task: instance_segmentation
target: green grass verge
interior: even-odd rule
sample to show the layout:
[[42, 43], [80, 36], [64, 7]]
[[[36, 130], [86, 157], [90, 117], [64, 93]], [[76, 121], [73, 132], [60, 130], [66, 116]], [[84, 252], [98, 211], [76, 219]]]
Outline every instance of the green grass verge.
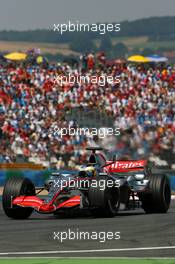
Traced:
[[9, 259], [0, 259], [0, 264], [2, 263], [5, 264], [59, 264], [85, 264], [98, 264], [96, 263], [105, 264], [115, 264], [113, 263], [120, 264], [175, 264], [175, 259], [129, 259], [97, 259], [99, 258], [95, 259], [79, 259], [81, 258], [75, 259], [68, 258], [66, 259], [62, 259], [58, 258], [56, 259], [42, 258], [44, 259], [40, 258], [34, 259], [36, 258], [30, 259], [20, 259], [22, 258], [11, 259], [7, 258]]

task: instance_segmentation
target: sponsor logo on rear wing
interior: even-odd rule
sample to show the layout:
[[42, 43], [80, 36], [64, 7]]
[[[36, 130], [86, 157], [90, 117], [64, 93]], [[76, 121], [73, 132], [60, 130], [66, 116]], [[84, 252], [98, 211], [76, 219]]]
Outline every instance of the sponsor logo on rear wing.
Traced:
[[105, 171], [110, 172], [124, 171], [133, 170], [144, 168], [147, 164], [147, 161], [145, 160], [136, 160], [138, 161], [132, 160], [134, 161], [116, 161], [114, 162], [110, 161], [106, 162], [110, 164], [106, 166], [105, 167]]

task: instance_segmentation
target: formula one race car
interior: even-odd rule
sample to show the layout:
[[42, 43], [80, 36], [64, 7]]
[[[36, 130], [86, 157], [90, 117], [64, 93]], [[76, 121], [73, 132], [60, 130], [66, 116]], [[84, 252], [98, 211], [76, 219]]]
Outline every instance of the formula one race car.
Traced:
[[[122, 206], [126, 209], [134, 209], [140, 204], [146, 213], [166, 213], [169, 208], [171, 200], [171, 191], [169, 181], [165, 174], [154, 174], [151, 168], [146, 160], [127, 160], [107, 161], [103, 154], [99, 153], [100, 148], [87, 148], [92, 151], [87, 163], [79, 168], [76, 172], [68, 174], [53, 173], [45, 183], [44, 187], [40, 188], [35, 188], [34, 184], [27, 178], [15, 177], [10, 177], [5, 184], [2, 198], [3, 208], [6, 215], [11, 218], [18, 219], [24, 219], [29, 217], [34, 210], [40, 213], [52, 213], [58, 216], [60, 212], [68, 212], [71, 210], [80, 210], [87, 209], [95, 217], [112, 217], [116, 215], [118, 211]], [[47, 190], [48, 194], [44, 199], [37, 195], [43, 190]]]

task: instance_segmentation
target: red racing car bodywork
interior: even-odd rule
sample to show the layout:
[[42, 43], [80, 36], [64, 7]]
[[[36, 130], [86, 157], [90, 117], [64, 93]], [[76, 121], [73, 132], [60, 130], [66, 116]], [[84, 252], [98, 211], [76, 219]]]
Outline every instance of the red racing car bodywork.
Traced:
[[[94, 216], [105, 216], [109, 217], [114, 216], [119, 209], [121, 204], [125, 204], [125, 208], [129, 208], [131, 197], [135, 207], [135, 195], [146, 212], [161, 212], [166, 213], [169, 207], [171, 199], [171, 191], [168, 178], [163, 174], [153, 174], [147, 160], [127, 160], [107, 161], [102, 153], [95, 153], [101, 148], [90, 148], [92, 151], [87, 165], [81, 166], [79, 170], [74, 174], [63, 175], [58, 172], [51, 174], [44, 187], [36, 188], [30, 180], [26, 178], [18, 178], [20, 177], [9, 178], [5, 185], [3, 193], [3, 207], [6, 215], [12, 218], [25, 218], [29, 217], [33, 210], [42, 213], [52, 213], [56, 214], [62, 210], [66, 210], [78, 208], [90, 210]], [[43, 197], [37, 195], [44, 190], [48, 190], [48, 195]], [[101, 183], [104, 183], [104, 188], [101, 187]], [[40, 191], [36, 194], [36, 190]], [[110, 181], [110, 187], [108, 184]]]
[[[41, 213], [51, 213], [61, 208], [66, 208], [75, 207], [80, 205], [81, 199], [80, 195], [77, 195], [72, 197], [65, 201], [60, 203], [59, 202], [57, 206], [55, 206], [54, 202], [64, 190], [63, 188], [63, 190], [59, 190], [54, 196], [52, 200], [48, 203], [45, 203], [45, 201], [41, 199], [37, 196], [24, 196], [16, 197], [12, 202], [13, 205], [15, 205], [23, 207], [31, 207], [37, 211]], [[114, 162], [110, 161], [106, 161], [106, 165], [103, 169], [104, 172], [110, 173], [125, 172], [143, 170], [147, 163], [147, 161], [145, 160], [139, 160], [135, 161], [116, 161]]]

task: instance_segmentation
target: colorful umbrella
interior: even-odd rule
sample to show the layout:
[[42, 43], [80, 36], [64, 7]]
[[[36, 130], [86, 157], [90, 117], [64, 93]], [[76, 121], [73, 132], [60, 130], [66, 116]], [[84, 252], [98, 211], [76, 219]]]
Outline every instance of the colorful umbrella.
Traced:
[[134, 56], [130, 56], [127, 60], [131, 62], [135, 62], [142, 63], [150, 62], [151, 61], [147, 58], [143, 56], [139, 55], [132, 55]]
[[156, 63], [161, 62], [167, 62], [168, 60], [168, 58], [164, 57], [162, 57], [158, 55], [154, 54], [156, 55], [152, 55], [145, 57], [147, 58], [152, 62], [158, 62]]
[[4, 58], [9, 59], [7, 60], [12, 60], [16, 61], [25, 60], [27, 56], [27, 54], [19, 52], [12, 52], [14, 53], [10, 53], [4, 56]]

